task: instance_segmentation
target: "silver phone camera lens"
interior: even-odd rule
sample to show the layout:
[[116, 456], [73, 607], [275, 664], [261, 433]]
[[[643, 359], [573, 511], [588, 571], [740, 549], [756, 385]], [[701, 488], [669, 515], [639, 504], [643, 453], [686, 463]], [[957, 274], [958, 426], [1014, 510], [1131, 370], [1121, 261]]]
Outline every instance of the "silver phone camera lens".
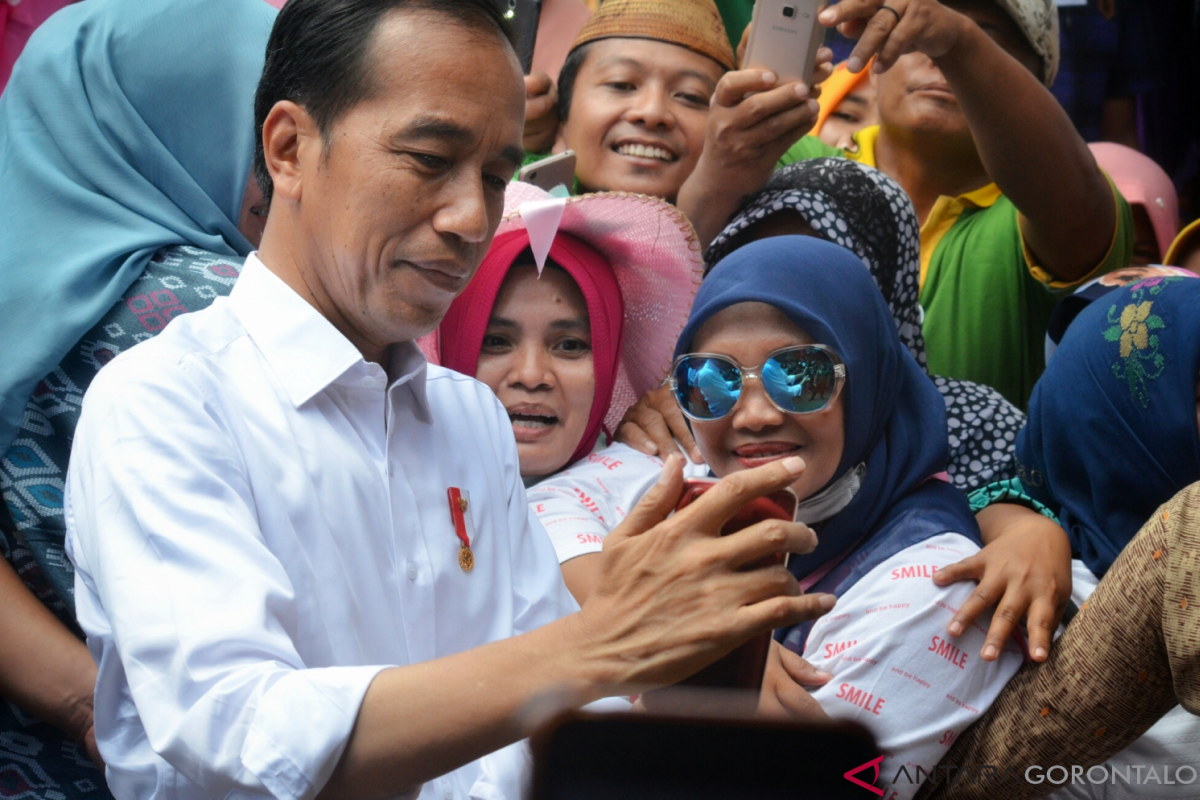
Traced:
[[791, 5], [786, 5], [782, 7], [782, 13], [783, 17], [790, 19], [795, 17], [796, 13], [796, 7]]

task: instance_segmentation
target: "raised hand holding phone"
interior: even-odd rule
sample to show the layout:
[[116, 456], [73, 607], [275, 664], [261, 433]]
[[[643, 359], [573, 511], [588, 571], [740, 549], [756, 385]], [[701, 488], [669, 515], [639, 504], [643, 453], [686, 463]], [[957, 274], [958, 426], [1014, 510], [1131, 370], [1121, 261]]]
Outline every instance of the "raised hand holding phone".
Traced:
[[[605, 541], [600, 577], [583, 610], [580, 620], [593, 631], [595, 653], [612, 653], [621, 683], [631, 691], [677, 683], [757, 635], [823, 615], [835, 605], [832, 595], [803, 595], [795, 579], [782, 564], [745, 569], [756, 562], [780, 553], [809, 552], [816, 547], [816, 536], [806, 525], [777, 519], [764, 520], [723, 537], [718, 533], [750, 501], [788, 487], [804, 469], [803, 460], [793, 457], [726, 477], [681, 511], [670, 516], [683, 490], [682, 457], [670, 456], [659, 481]], [[592, 618], [605, 623], [591, 625]]]

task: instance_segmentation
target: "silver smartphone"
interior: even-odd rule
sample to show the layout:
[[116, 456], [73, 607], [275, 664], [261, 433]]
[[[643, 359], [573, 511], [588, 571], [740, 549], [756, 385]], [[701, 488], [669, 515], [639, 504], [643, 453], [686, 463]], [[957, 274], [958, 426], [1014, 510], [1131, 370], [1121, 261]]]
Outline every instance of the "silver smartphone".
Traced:
[[817, 20], [817, 14], [826, 4], [825, 0], [756, 0], [753, 12], [750, 35], [742, 68], [767, 69], [777, 74], [777, 86], [798, 80], [810, 87], [817, 53], [824, 38], [824, 28]]
[[518, 172], [518, 180], [535, 185], [548, 192], [561, 184], [569, 189], [573, 186], [575, 178], [576, 156], [573, 150], [567, 150], [563, 152], [524, 166]]

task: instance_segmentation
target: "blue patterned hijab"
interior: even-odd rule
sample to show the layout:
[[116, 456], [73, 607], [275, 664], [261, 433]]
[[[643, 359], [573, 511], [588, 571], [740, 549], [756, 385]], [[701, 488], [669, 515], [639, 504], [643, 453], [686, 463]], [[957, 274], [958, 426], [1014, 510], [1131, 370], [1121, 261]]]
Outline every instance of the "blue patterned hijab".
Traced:
[[252, 248], [237, 226], [254, 149], [253, 98], [276, 10], [259, 0], [95, 0], [69, 6], [54, 15], [32, 35], [0, 100], [0, 372], [0, 453], [5, 452], [18, 430], [25, 405], [38, 380], [45, 376], [138, 278], [156, 249], [182, 243], [221, 255], [246, 255]]
[[[815, 553], [792, 557], [788, 565], [801, 579], [833, 559], [877, 545], [884, 538], [903, 550], [902, 538], [954, 531], [978, 538], [978, 529], [963, 495], [944, 482], [926, 480], [946, 469], [948, 447], [945, 405], [940, 394], [900, 340], [893, 317], [878, 287], [857, 256], [840, 246], [813, 237], [785, 236], [760, 240], [741, 247], [718, 263], [703, 282], [676, 348], [676, 357], [688, 352], [698, 329], [719, 311], [742, 302], [760, 302], [776, 307], [817, 342], [831, 347], [846, 363], [847, 379], [843, 394], [845, 427], [843, 456], [831, 483], [862, 463], [867, 469], [860, 488], [847, 507], [818, 528], [819, 543]], [[824, 590], [840, 593], [865, 573], [858, 571]], [[917, 508], [908, 508], [918, 496]]]
[[1094, 574], [1102, 577], [1116, 557], [1160, 505], [1200, 478], [1200, 432], [1197, 428], [1195, 390], [1200, 371], [1200, 280], [1178, 277], [1155, 277], [1121, 288], [1094, 301], [1074, 319], [1031, 396], [1027, 425], [1016, 443], [1021, 479], [1027, 493], [1057, 512], [1075, 551]]

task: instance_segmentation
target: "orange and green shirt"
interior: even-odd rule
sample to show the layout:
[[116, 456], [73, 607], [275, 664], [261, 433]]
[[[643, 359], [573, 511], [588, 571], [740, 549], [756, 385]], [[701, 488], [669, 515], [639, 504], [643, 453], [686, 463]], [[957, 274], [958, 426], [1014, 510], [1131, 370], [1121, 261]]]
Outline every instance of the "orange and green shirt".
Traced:
[[[1133, 224], [1130, 208], [1110, 181], [1117, 207], [1117, 224], [1108, 253], [1091, 273], [1073, 282], [1061, 282], [1039, 265], [1021, 235], [1018, 211], [994, 183], [957, 197], [940, 196], [921, 228], [920, 301], [925, 315], [923, 327], [930, 373], [990, 385], [1019, 407], [1025, 407], [1034, 384], [1044, 369], [1045, 335], [1051, 313], [1061, 296], [1094, 276], [1128, 265], [1132, 252]], [[861, 130], [855, 137], [857, 153], [835, 149], [808, 135], [803, 138], [782, 157], [780, 166], [816, 157], [841, 156], [875, 167], [875, 143], [880, 129], [876, 126]]]

